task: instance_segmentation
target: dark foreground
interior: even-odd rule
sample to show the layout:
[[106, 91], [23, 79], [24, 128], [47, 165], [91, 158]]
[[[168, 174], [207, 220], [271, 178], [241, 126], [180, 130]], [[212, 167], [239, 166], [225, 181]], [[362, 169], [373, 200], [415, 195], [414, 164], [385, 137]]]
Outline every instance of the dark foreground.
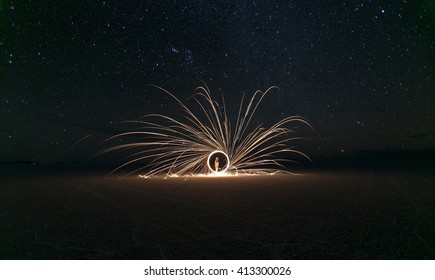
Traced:
[[16, 170], [2, 175], [0, 182], [0, 258], [5, 259], [435, 259], [435, 174], [432, 161], [421, 161], [417, 166], [409, 161], [400, 166], [368, 164], [365, 168], [309, 171], [305, 176], [271, 176], [234, 178], [174, 178], [170, 179], [108, 178], [94, 174], [68, 173], [53, 175], [35, 172], [31, 175]]

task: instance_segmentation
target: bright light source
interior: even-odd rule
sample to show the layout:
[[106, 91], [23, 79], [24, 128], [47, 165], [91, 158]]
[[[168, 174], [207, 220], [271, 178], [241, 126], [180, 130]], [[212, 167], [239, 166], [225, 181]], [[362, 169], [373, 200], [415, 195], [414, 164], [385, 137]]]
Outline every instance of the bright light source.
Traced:
[[142, 162], [149, 162], [127, 174], [132, 174], [145, 170], [144, 178], [165, 174], [165, 178], [180, 176], [197, 176], [201, 174], [206, 174], [224, 176], [242, 174], [246, 175], [259, 174], [291, 173], [285, 169], [284, 163], [296, 161], [289, 159], [289, 155], [297, 155], [310, 161], [309, 157], [289, 146], [289, 142], [303, 138], [291, 136], [296, 132], [289, 125], [294, 124], [303, 124], [311, 127], [307, 120], [300, 116], [292, 116], [286, 117], [267, 127], [252, 124], [255, 114], [263, 99], [267, 94], [278, 87], [271, 87], [265, 91], [256, 90], [250, 98], [242, 97], [236, 119], [231, 121], [223, 98], [221, 104], [212, 98], [209, 88], [205, 85], [194, 90], [193, 100], [198, 109], [195, 111], [184, 104], [174, 95], [163, 88], [155, 86], [176, 101], [184, 115], [179, 119], [163, 114], [149, 114], [138, 120], [126, 122], [136, 124], [141, 128], [137, 131], [124, 132], [109, 138], [105, 141], [122, 139], [127, 142], [106, 148], [95, 155], [100, 155], [111, 151], [124, 150], [132, 151], [125, 162], [111, 172], [111, 174], [124, 167]]

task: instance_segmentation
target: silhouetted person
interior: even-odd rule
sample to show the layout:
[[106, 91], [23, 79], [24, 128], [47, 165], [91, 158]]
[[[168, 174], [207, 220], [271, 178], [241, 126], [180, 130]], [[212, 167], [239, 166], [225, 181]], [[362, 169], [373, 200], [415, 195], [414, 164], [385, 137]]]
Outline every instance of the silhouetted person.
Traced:
[[219, 157], [216, 157], [214, 162], [215, 172], [218, 172], [219, 164]]

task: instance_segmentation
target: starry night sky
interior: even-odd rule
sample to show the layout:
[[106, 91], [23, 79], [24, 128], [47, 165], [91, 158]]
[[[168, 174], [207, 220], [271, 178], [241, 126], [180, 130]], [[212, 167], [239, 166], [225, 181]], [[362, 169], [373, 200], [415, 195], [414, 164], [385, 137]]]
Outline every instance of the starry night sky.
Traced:
[[435, 2], [430, 0], [360, 1], [127, 1], [0, 1], [0, 144], [0, 161], [30, 160], [40, 162], [79, 161], [97, 150], [99, 141], [114, 134], [120, 129], [114, 122], [135, 119], [149, 113], [174, 114], [175, 103], [148, 84], [163, 86], [188, 104], [193, 90], [204, 80], [218, 99], [222, 91], [232, 110], [236, 109], [242, 95], [275, 85], [282, 89], [269, 95], [257, 117], [265, 124], [290, 115], [304, 115], [315, 128], [315, 133], [305, 133], [311, 140], [303, 144], [310, 157], [358, 154], [362, 151], [434, 151], [435, 145]]

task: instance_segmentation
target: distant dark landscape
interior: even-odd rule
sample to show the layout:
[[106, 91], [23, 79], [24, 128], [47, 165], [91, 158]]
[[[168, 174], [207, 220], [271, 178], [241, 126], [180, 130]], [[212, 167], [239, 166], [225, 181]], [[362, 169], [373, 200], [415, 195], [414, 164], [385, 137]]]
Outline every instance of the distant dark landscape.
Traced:
[[435, 258], [435, 161], [431, 159], [350, 160], [342, 159], [323, 163], [316, 167], [306, 168], [303, 175], [288, 175], [210, 178], [161, 178], [141, 179], [136, 176], [122, 177], [117, 176], [105, 177], [111, 169], [78, 163], [38, 164], [29, 162], [1, 163], [0, 196], [0, 258], [5, 259], [431, 259]]

